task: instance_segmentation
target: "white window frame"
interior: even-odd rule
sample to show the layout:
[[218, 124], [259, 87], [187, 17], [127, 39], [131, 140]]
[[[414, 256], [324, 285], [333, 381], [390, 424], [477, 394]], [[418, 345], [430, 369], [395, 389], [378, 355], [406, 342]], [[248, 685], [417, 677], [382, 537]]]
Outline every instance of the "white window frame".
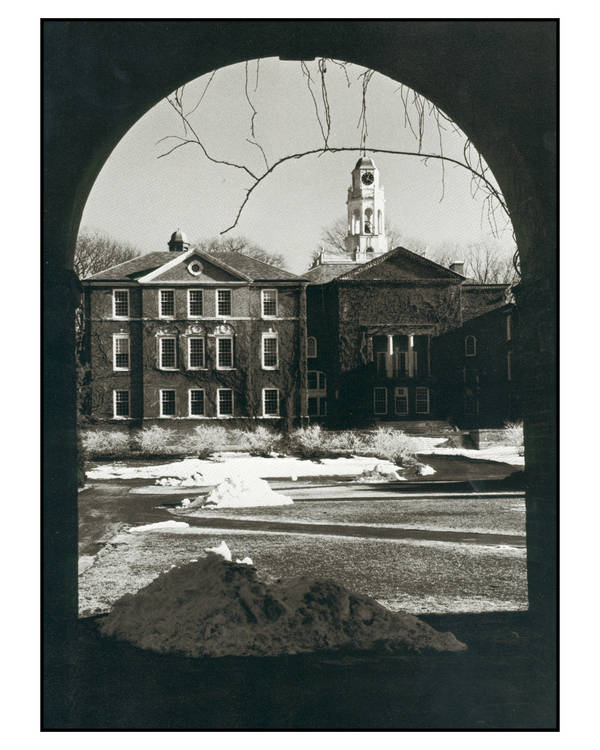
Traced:
[[[231, 370], [235, 369], [235, 362], [234, 339], [234, 335], [225, 335], [221, 336], [215, 336], [216, 356], [216, 370]], [[231, 365], [227, 366], [221, 366], [220, 361], [219, 342], [222, 340], [227, 340], [227, 339], [231, 341]]]
[[[473, 335], [467, 335], [464, 342], [465, 352], [465, 357], [473, 357], [477, 355], [477, 337]], [[473, 351], [470, 353], [468, 343], [470, 339], [472, 339], [473, 345]]]
[[[279, 351], [278, 334], [275, 332], [263, 332], [261, 338], [261, 361], [262, 369], [271, 371], [279, 369]], [[275, 365], [265, 365], [265, 345], [264, 341], [268, 339], [274, 339], [276, 342], [276, 361]]]
[[[423, 386], [417, 386], [415, 389], [415, 414], [426, 415], [430, 414], [430, 388]], [[425, 411], [419, 410], [418, 407], [418, 395], [419, 391], [426, 393], [427, 397], [427, 407]]]
[[[202, 418], [206, 416], [206, 392], [204, 388], [189, 388], [188, 391], [188, 416], [191, 418]], [[197, 391], [202, 392], [203, 396], [203, 414], [193, 414], [191, 409], [192, 405], [192, 393]]]
[[[318, 346], [316, 337], [312, 336], [307, 336], [307, 358], [317, 358], [318, 354]], [[313, 347], [311, 351], [311, 342], [313, 342]], [[315, 353], [311, 353], [312, 350]]]
[[[280, 392], [279, 388], [262, 388], [262, 409], [264, 417], [280, 417]], [[277, 394], [277, 409], [276, 413], [271, 413], [267, 414], [265, 406], [266, 400], [266, 391], [275, 391]]]
[[[397, 416], [407, 416], [409, 413], [409, 397], [408, 388], [405, 386], [401, 386], [399, 387], [395, 387], [394, 392], [394, 414]], [[398, 411], [397, 404], [397, 399], [399, 395], [399, 392], [403, 392], [404, 398], [405, 396], [406, 408], [403, 412]]]
[[[204, 291], [201, 289], [188, 289], [187, 294], [187, 311], [189, 319], [198, 319], [204, 317]], [[202, 304], [202, 312], [200, 315], [196, 315], [192, 314], [191, 309], [191, 292], [199, 292], [201, 296]]]
[[[218, 388], [216, 395], [217, 416], [223, 418], [232, 418], [235, 413], [235, 395], [233, 389], [229, 388]], [[221, 414], [220, 397], [220, 393], [226, 391], [231, 392], [232, 412], [231, 414]]]
[[[308, 370], [307, 373], [307, 391], [312, 395], [326, 395], [327, 391], [327, 376], [325, 372], [318, 370]], [[314, 373], [316, 378], [316, 388], [312, 388], [308, 387], [308, 376], [310, 373]]]
[[[131, 368], [130, 336], [128, 333], [113, 333], [113, 371], [118, 372], [129, 372]], [[117, 340], [127, 340], [127, 361], [128, 363], [126, 367], [121, 367], [117, 366]]]
[[[112, 290], [112, 307], [113, 319], [120, 320], [126, 320], [130, 319], [131, 307], [130, 290], [122, 288], [116, 288]], [[115, 293], [117, 292], [124, 292], [127, 297], [127, 315], [116, 315], [116, 304]]]
[[[158, 310], [160, 319], [174, 319], [176, 316], [176, 302], [175, 289], [164, 288], [158, 290]], [[162, 308], [162, 296], [163, 292], [170, 292], [173, 296], [173, 315], [168, 315], [164, 314]]]
[[[176, 389], [171, 388], [167, 389], [159, 389], [159, 401], [160, 417], [162, 418], [171, 419], [176, 417], [177, 413], [177, 396]], [[163, 393], [170, 392], [174, 393], [174, 414], [163, 414]]]
[[[207, 370], [206, 363], [206, 341], [205, 337], [201, 336], [189, 336], [187, 339], [187, 369], [192, 371], [203, 370]], [[192, 366], [191, 361], [191, 342], [194, 340], [198, 340], [202, 341], [203, 355], [203, 363], [201, 367]]]
[[[177, 341], [177, 337], [172, 335], [165, 335], [159, 337], [159, 369], [165, 371], [174, 371], [178, 369], [178, 360]], [[163, 341], [171, 338], [174, 342], [175, 363], [173, 367], [167, 367], [163, 366]]]
[[[113, 389], [113, 419], [118, 419], [122, 420], [131, 418], [131, 395], [129, 389]], [[117, 393], [127, 393], [127, 398], [128, 412], [127, 416], [121, 415], [117, 415]]]
[[[232, 290], [227, 288], [219, 288], [215, 290], [215, 316], [219, 318], [231, 318], [233, 314], [233, 297]], [[219, 308], [219, 292], [226, 292], [229, 294], [229, 298], [230, 304], [229, 303], [230, 311], [228, 314], [224, 314], [220, 313]]]
[[[373, 388], [373, 414], [380, 416], [388, 414], [388, 391], [387, 387], [383, 387], [379, 386]], [[385, 407], [384, 411], [377, 411], [376, 404], [377, 403], [376, 394], [377, 391], [384, 391], [385, 395]]]
[[[261, 312], [262, 318], [267, 319], [272, 319], [278, 317], [278, 289], [262, 289], [261, 292]], [[275, 297], [275, 314], [265, 314], [265, 298], [267, 293], [272, 293]]]

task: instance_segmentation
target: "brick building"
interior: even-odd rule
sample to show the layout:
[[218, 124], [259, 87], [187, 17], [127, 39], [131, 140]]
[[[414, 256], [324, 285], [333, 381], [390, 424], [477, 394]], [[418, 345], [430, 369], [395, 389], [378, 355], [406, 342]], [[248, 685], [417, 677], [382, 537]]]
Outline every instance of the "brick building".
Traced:
[[85, 279], [85, 345], [91, 377], [87, 410], [95, 420], [230, 419], [259, 418], [292, 424], [308, 418], [334, 425], [352, 426], [382, 421], [447, 419], [463, 427], [495, 426], [520, 415], [516, 385], [518, 369], [512, 351], [517, 319], [506, 285], [474, 283], [463, 275], [460, 261], [446, 268], [400, 246], [390, 251], [385, 233], [384, 193], [374, 161], [363, 156], [354, 167], [347, 200], [348, 228], [343, 255], [322, 253], [316, 266], [300, 277], [232, 251], [214, 256], [190, 248], [182, 232], [172, 234], [168, 252], [149, 253]]
[[161, 419], [225, 419], [255, 417], [273, 420], [298, 418], [301, 408], [301, 395], [305, 387], [306, 282], [294, 275], [238, 253], [221, 253], [218, 258], [190, 248], [184, 235], [176, 231], [169, 242], [169, 251], [146, 254], [85, 279], [85, 347], [91, 378], [87, 411], [96, 420], [130, 419], [138, 423]]

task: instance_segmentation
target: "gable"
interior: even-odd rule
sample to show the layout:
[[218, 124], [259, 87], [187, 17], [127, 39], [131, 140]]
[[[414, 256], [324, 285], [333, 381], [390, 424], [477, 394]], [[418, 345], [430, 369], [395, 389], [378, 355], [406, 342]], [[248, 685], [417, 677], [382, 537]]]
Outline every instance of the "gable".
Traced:
[[462, 281], [464, 277], [436, 263], [403, 248], [396, 249], [354, 269], [340, 277], [340, 280], [403, 282], [426, 281], [436, 281], [445, 280], [452, 282]]
[[247, 281], [248, 277], [244, 274], [203, 253], [196, 251], [188, 251], [170, 260], [165, 264], [144, 277], [137, 279], [142, 283], [209, 283], [213, 282], [218, 283]]

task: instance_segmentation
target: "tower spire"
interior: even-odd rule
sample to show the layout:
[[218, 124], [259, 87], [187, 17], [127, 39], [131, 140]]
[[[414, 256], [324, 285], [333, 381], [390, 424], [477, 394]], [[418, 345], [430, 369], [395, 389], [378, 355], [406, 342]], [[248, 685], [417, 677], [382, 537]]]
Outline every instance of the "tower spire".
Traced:
[[348, 191], [347, 205], [348, 217], [348, 231], [345, 241], [346, 252], [353, 256], [354, 261], [363, 262], [388, 251], [388, 241], [385, 233], [384, 194], [383, 186], [379, 182], [379, 172], [372, 159], [366, 157], [366, 150], [363, 148], [363, 155], [357, 162], [352, 172], [352, 183]]

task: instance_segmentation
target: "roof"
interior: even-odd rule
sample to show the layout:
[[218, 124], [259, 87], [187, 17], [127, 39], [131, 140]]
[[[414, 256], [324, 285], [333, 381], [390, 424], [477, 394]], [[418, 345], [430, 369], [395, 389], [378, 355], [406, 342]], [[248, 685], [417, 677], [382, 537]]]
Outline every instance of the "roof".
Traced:
[[350, 262], [348, 263], [335, 263], [327, 263], [315, 267], [304, 273], [304, 278], [308, 279], [313, 284], [325, 284], [355, 268], [359, 264]]
[[[366, 263], [355, 265], [348, 271], [337, 277], [340, 280], [351, 280], [355, 279], [359, 280], [364, 273], [390, 260], [399, 260], [404, 262], [404, 267], [409, 266], [417, 270], [417, 275], [412, 277], [425, 279], [430, 277], [459, 281], [464, 281], [464, 276], [453, 271], [437, 263], [407, 249], [402, 247], [398, 247], [377, 257]], [[423, 276], [419, 275], [423, 272]]]
[[365, 167], [375, 167], [374, 163], [371, 158], [365, 157], [361, 157], [357, 162], [355, 166], [355, 170], [356, 168]]
[[[85, 280], [100, 281], [129, 281], [134, 280], [155, 270], [177, 258], [189, 257], [191, 251], [177, 252], [165, 251], [145, 254], [90, 276]], [[252, 281], [305, 280], [303, 278], [284, 270], [237, 252], [221, 252], [212, 256], [204, 252], [197, 251], [202, 257], [213, 257], [218, 262], [238, 271]]]

